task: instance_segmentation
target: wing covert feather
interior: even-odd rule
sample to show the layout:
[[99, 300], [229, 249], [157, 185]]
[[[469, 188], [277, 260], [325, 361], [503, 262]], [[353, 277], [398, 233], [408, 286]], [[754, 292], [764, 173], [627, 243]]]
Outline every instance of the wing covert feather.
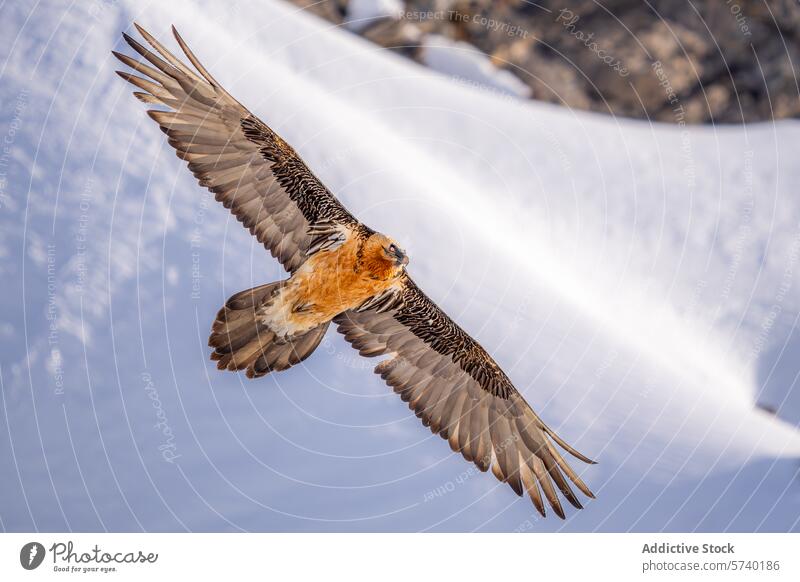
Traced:
[[540, 514], [545, 515], [542, 493], [558, 516], [565, 517], [558, 491], [576, 508], [582, 507], [568, 480], [589, 497], [595, 496], [559, 453], [550, 439], [578, 458], [588, 463], [594, 463], [568, 445], [541, 421], [496, 363], [478, 343], [458, 326], [420, 290], [407, 274], [397, 285], [393, 297], [383, 300], [380, 309], [367, 306], [338, 315], [334, 320], [347, 341], [364, 356], [389, 355], [374, 369], [432, 431], [447, 439], [454, 452], [459, 452], [482, 471], [490, 469], [498, 479], [509, 484], [519, 496], [526, 491]]
[[175, 37], [195, 71], [172, 54], [143, 28], [136, 26], [153, 51], [126, 34], [122, 34], [126, 41], [149, 65], [117, 52], [113, 55], [142, 77], [126, 72], [118, 72], [120, 76], [140, 89], [133, 94], [142, 102], [167, 108], [149, 110], [148, 114], [168, 136], [168, 142], [202, 185], [214, 193], [216, 198], [291, 272], [295, 271], [310, 254], [323, 247], [325, 239], [340, 237], [343, 230], [357, 228], [358, 222], [313, 174], [300, 157], [282, 138], [235, 99], [208, 73], [173, 27]]

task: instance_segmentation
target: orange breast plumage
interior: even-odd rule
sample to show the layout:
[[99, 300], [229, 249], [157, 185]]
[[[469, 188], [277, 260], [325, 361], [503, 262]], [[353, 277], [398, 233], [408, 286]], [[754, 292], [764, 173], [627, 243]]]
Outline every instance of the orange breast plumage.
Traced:
[[272, 330], [283, 336], [290, 336], [315, 327], [330, 320], [340, 313], [357, 307], [370, 298], [383, 292], [395, 282], [399, 269], [390, 261], [382, 257], [380, 245], [351, 236], [339, 248], [314, 254], [303, 265], [283, 286], [280, 292], [264, 314], [264, 319]]

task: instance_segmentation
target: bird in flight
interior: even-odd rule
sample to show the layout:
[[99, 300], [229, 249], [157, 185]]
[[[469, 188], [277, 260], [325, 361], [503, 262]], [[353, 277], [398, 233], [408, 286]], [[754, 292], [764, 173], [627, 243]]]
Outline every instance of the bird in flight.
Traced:
[[565, 516], [557, 490], [576, 508], [582, 507], [569, 482], [590, 498], [595, 496], [558, 451], [556, 444], [585, 463], [594, 462], [571, 447], [540, 419], [489, 354], [419, 289], [405, 269], [410, 259], [395, 240], [360, 223], [311, 171], [292, 147], [232, 96], [206, 70], [173, 27], [173, 33], [193, 70], [137, 24], [150, 49], [123, 32], [124, 39], [144, 60], [113, 52], [116, 57], [139, 75], [118, 71], [119, 75], [139, 89], [133, 93], [141, 102], [158, 107], [146, 112], [159, 125], [179, 158], [185, 160], [194, 176], [277, 258], [289, 274], [287, 279], [235, 293], [219, 311], [208, 342], [219, 370], [245, 370], [248, 379], [289, 368], [312, 354], [332, 322], [361, 356], [388, 356], [374, 368], [431, 431], [447, 440], [452, 450], [509, 485], [520, 497], [525, 491], [543, 517], [546, 513], [543, 496], [561, 519]]

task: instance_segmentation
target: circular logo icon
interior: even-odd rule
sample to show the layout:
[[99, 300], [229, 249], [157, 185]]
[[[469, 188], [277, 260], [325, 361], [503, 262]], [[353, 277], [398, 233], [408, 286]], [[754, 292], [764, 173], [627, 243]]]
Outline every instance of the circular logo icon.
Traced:
[[40, 566], [44, 559], [45, 555], [45, 549], [43, 545], [37, 542], [29, 542], [23, 546], [20, 552], [20, 562], [23, 568], [27, 570], [32, 570]]

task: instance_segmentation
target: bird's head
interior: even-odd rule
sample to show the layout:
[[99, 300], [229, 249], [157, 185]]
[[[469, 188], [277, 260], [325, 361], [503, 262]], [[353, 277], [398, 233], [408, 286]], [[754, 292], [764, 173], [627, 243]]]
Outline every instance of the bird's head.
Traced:
[[403, 249], [391, 238], [380, 233], [374, 233], [365, 242], [362, 257], [363, 264], [369, 272], [378, 278], [385, 279], [397, 277], [402, 273], [409, 261], [408, 257]]

